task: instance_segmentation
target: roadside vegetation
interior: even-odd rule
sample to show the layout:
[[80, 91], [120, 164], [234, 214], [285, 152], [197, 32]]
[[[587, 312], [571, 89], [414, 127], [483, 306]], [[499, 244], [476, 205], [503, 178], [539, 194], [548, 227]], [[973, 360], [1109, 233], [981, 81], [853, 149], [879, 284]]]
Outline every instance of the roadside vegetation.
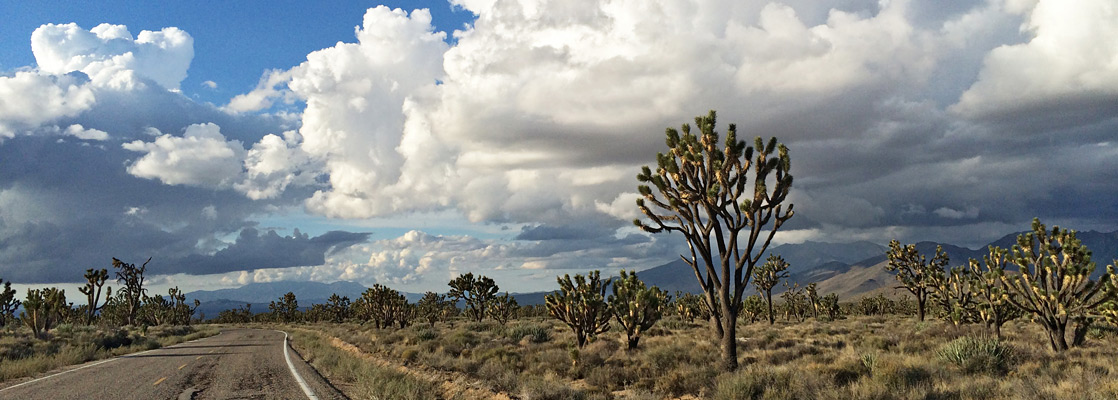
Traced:
[[113, 266], [120, 285], [114, 297], [107, 269], [86, 271], [87, 284], [78, 290], [86, 297], [86, 304], [76, 306], [67, 300], [65, 291], [52, 287], [28, 290], [25, 297], [20, 297], [11, 287], [11, 282], [0, 281], [0, 384], [19, 378], [29, 377], [66, 366], [162, 347], [217, 334], [219, 329], [212, 327], [196, 328], [193, 324], [195, 306], [187, 304], [184, 293], [173, 287], [166, 296], [149, 295], [143, 284], [147, 261], [139, 267], [113, 258]]

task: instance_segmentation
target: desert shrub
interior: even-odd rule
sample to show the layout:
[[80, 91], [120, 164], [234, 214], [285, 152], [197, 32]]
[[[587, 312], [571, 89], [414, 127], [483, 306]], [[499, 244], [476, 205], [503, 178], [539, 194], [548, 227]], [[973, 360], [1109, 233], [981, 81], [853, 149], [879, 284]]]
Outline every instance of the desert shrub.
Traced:
[[515, 341], [520, 341], [526, 338], [532, 343], [544, 343], [551, 340], [551, 333], [549, 328], [538, 324], [518, 324], [505, 329], [504, 336]]
[[453, 332], [449, 337], [446, 337], [442, 344], [443, 350], [446, 353], [453, 356], [459, 356], [465, 351], [477, 345], [480, 341], [476, 335], [469, 331], [460, 331], [462, 330]]
[[424, 327], [426, 328], [419, 329], [415, 332], [414, 337], [417, 342], [423, 342], [433, 340], [438, 337], [438, 333], [433, 329], [428, 328], [430, 327]]
[[593, 368], [601, 366], [620, 348], [619, 344], [615, 342], [607, 340], [597, 340], [588, 345], [581, 350], [579, 356], [579, 366], [583, 368]]
[[932, 373], [922, 366], [895, 359], [878, 360], [872, 374], [874, 380], [882, 384], [891, 391], [907, 391], [913, 389], [919, 389], [930, 388]]
[[534, 358], [531, 362], [527, 364], [529, 375], [542, 376], [550, 371], [561, 375], [566, 375], [570, 369], [572, 361], [567, 350], [560, 348], [554, 348], [540, 351], [534, 354]]
[[619, 390], [636, 381], [637, 377], [633, 368], [628, 368], [622, 365], [616, 365], [609, 364], [591, 370], [586, 373], [586, 383], [592, 387], [609, 391]]
[[718, 373], [713, 363], [709, 363], [701, 366], [693, 365], [685, 365], [670, 370], [654, 383], [654, 391], [674, 397], [678, 397], [687, 394], [697, 395], [703, 397], [702, 395], [708, 393], [714, 385], [714, 380]]
[[489, 383], [497, 391], [511, 392], [518, 387], [518, 375], [516, 370], [498, 358], [489, 358], [477, 370], [478, 377]]
[[952, 341], [941, 347], [937, 352], [940, 359], [957, 366], [966, 372], [971, 373], [980, 372], [994, 374], [1002, 374], [1007, 373], [1014, 356], [1014, 349], [1009, 344], [993, 338], [967, 336]]
[[761, 399], [802, 399], [817, 398], [815, 390], [817, 386], [804, 379], [804, 374], [799, 373], [795, 368], [782, 367], [750, 366], [738, 372], [721, 376], [715, 388], [712, 398], [716, 400]]
[[536, 377], [523, 380], [519, 389], [521, 398], [525, 400], [577, 400], [586, 399], [586, 393], [575, 389], [567, 385], [560, 383]]

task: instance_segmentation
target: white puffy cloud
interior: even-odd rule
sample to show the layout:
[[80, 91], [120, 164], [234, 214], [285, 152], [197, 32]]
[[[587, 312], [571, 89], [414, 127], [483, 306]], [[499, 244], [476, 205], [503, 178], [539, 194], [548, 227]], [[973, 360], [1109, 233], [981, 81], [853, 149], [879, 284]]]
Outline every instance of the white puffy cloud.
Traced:
[[79, 124], [72, 124], [64, 130], [65, 134], [76, 137], [83, 140], [87, 140], [104, 141], [109, 139], [108, 133], [100, 130], [91, 128], [87, 129]]
[[305, 186], [313, 184], [315, 173], [318, 169], [308, 155], [299, 149], [300, 137], [296, 131], [286, 131], [282, 137], [272, 134], [266, 135], [247, 152], [244, 159], [245, 175], [243, 181], [234, 185], [237, 190], [254, 200], [278, 197], [289, 185]]
[[168, 185], [191, 185], [212, 188], [227, 188], [238, 182], [242, 175], [242, 167], [245, 156], [245, 151], [240, 141], [227, 141], [216, 124], [195, 124], [187, 127], [182, 137], [165, 134], [158, 137], [152, 142], [135, 141], [122, 144], [123, 149], [146, 154], [128, 166], [128, 172], [134, 176], [150, 179], [158, 179]]
[[0, 139], [11, 138], [22, 131], [36, 128], [45, 123], [64, 117], [73, 117], [88, 109], [94, 104], [96, 97], [84, 77], [72, 75], [46, 75], [31, 71], [21, 71], [10, 77], [0, 76]]
[[[1118, 5], [1108, 0], [1044, 0], [1014, 6], [1019, 12], [1031, 8], [1027, 23], [1021, 28], [1032, 37], [1026, 43], [1002, 45], [987, 54], [977, 81], [949, 109], [969, 118], [1004, 118], [1008, 115], [1023, 115], [1040, 113], [1044, 117], [1051, 116], [1046, 110], [1065, 113], [1088, 106], [1109, 103], [1111, 111], [1118, 99]], [[1088, 118], [1096, 119], [1106, 114], [1097, 112]]]
[[45, 24], [31, 34], [31, 47], [40, 71], [57, 75], [80, 71], [89, 76], [95, 84], [120, 88], [130, 88], [138, 85], [136, 76], [149, 79], [168, 89], [178, 89], [181, 82], [186, 77], [188, 68], [194, 54], [192, 37], [184, 31], [173, 27], [165, 28], [159, 31], [142, 31], [134, 38], [124, 25], [101, 24], [88, 31], [73, 23], [65, 24]]

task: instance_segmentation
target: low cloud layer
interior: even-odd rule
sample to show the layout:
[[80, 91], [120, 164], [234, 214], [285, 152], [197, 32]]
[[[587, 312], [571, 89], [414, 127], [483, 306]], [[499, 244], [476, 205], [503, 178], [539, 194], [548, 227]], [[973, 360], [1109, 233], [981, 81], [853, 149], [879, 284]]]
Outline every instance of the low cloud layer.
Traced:
[[[195, 260], [166, 272], [230, 273], [233, 281], [276, 279], [262, 270], [315, 280], [347, 279], [415, 285], [473, 269], [527, 279], [569, 268], [605, 268], [670, 261], [677, 250], [669, 238], [631, 234], [624, 228], [635, 215], [635, 173], [664, 149], [662, 133], [714, 108], [744, 136], [778, 136], [790, 149], [796, 182], [790, 199], [798, 209], [781, 241], [936, 240], [975, 246], [1024, 227], [1033, 216], [1074, 228], [1114, 230], [1118, 189], [1118, 63], [1118, 11], [1107, 0], [943, 2], [933, 0], [808, 2], [632, 0], [561, 2], [455, 0], [478, 19], [463, 31], [438, 32], [426, 10], [368, 9], [352, 40], [308, 54], [304, 63], [263, 72], [258, 86], [219, 108], [194, 102], [176, 92], [194, 55], [191, 35], [174, 28], [130, 34], [124, 26], [44, 25], [31, 35], [37, 65], [0, 76], [0, 233], [0, 277], [29, 280], [58, 279], [60, 265], [99, 252], [162, 253], [175, 260]], [[334, 219], [373, 219], [449, 210], [477, 223], [526, 226], [501, 240], [416, 231], [370, 241], [352, 232], [322, 244], [307, 236], [270, 233], [253, 221], [294, 208]], [[279, 243], [298, 243], [295, 265], [257, 254]]]

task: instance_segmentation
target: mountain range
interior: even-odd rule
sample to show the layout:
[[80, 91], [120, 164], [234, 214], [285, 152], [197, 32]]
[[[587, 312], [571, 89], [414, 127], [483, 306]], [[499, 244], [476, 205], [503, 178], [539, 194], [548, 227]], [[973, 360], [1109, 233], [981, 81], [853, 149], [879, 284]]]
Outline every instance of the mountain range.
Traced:
[[[886, 246], [864, 241], [845, 243], [808, 242], [771, 247], [767, 253], [781, 255], [789, 264], [789, 281], [805, 285], [814, 281], [820, 294], [834, 293], [844, 300], [881, 293], [890, 296], [902, 294], [894, 289], [897, 281], [884, 268], [887, 263]], [[187, 293], [187, 298], [202, 301], [198, 311], [208, 317], [214, 317], [222, 310], [236, 308], [250, 303], [254, 312], [267, 311], [267, 304], [288, 292], [293, 292], [303, 308], [316, 303], [324, 303], [334, 293], [356, 299], [366, 290], [366, 286], [353, 282], [341, 281], [332, 283], [281, 281], [265, 283], [252, 283], [239, 288]], [[699, 293], [700, 289], [692, 269], [681, 260], [677, 259], [659, 266], [639, 271], [638, 276], [647, 284], [656, 286], [673, 294], [677, 291]], [[1106, 233], [1089, 231], [1077, 233], [1077, 237], [1092, 251], [1097, 266], [1096, 276], [1105, 271], [1105, 265], [1113, 263], [1118, 257], [1118, 231]], [[986, 245], [976, 250], [944, 243], [920, 242], [915, 245], [920, 252], [930, 257], [940, 245], [950, 258], [950, 266], [963, 265], [971, 258], [981, 260], [988, 251]], [[520, 305], [542, 305], [544, 297], [548, 292], [512, 293]], [[1013, 233], [988, 244], [1009, 249], [1015, 243], [1018, 233]], [[418, 301], [422, 294], [404, 293], [410, 302]]]

